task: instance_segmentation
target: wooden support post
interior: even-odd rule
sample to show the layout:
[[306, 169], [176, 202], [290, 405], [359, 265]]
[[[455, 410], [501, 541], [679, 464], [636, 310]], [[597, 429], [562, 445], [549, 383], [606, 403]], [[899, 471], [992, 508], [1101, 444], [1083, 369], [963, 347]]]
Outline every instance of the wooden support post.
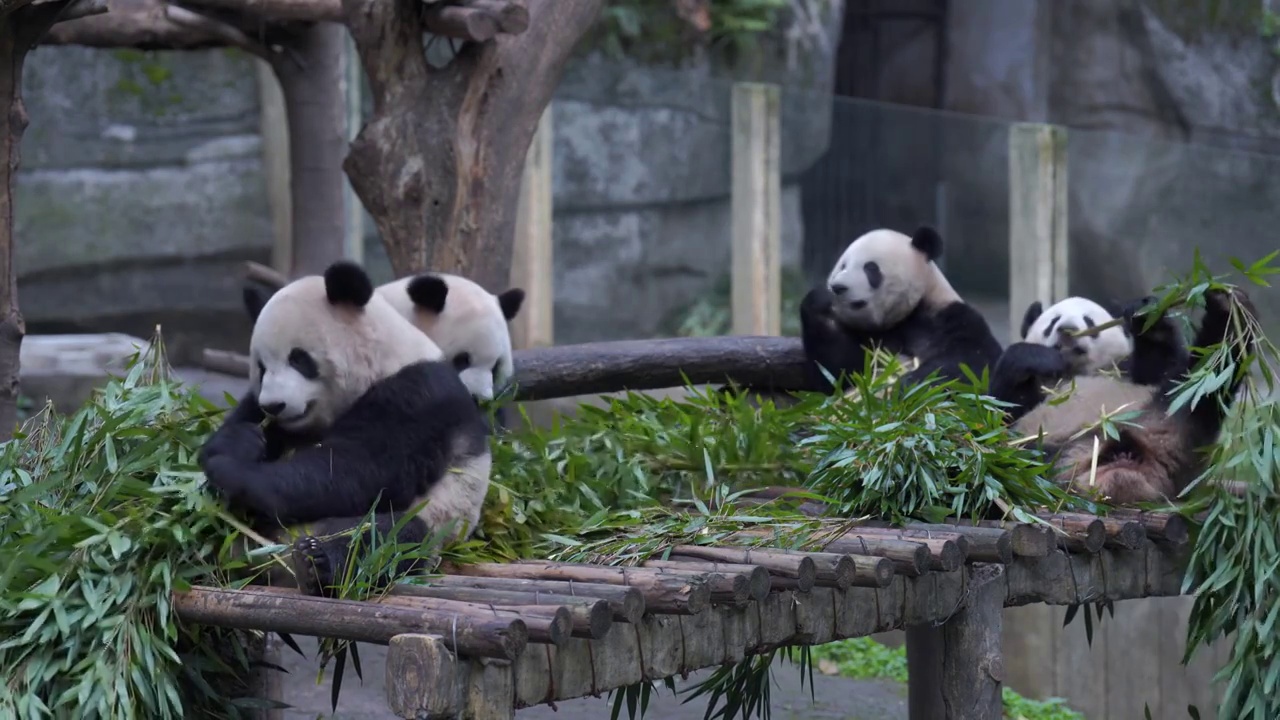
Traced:
[[273, 243], [270, 261], [272, 267], [283, 273], [288, 273], [292, 264], [292, 221], [288, 125], [283, 94], [278, 79], [268, 63], [255, 59], [259, 94], [260, 114], [260, 131], [262, 139], [263, 170], [273, 231]]
[[1067, 297], [1069, 268], [1068, 244], [1067, 135], [1065, 127], [1021, 122], [1011, 127], [1009, 141], [1010, 231], [1010, 324], [1012, 340], [1020, 340], [1020, 328], [1025, 311], [1032, 302], [1039, 300], [1047, 305]]
[[[554, 342], [553, 321], [554, 297], [553, 232], [553, 103], [544, 112], [528, 150], [518, 202], [512, 261], [512, 286], [526, 289], [526, 299], [521, 312], [511, 324], [513, 349], [552, 346]], [[506, 288], [490, 288], [491, 292], [500, 292]]]
[[[354, 139], [363, 123], [362, 102], [363, 74], [356, 48], [350, 33], [343, 33], [342, 85], [342, 92], [345, 100], [346, 136], [348, 144]], [[364, 235], [365, 231], [363, 206], [351, 185], [349, 178], [343, 172], [344, 230], [344, 257], [364, 265], [365, 261]]]
[[1007, 588], [1004, 565], [980, 564], [971, 573], [960, 608], [942, 626], [914, 625], [907, 628], [909, 719], [914, 720], [949, 720], [956, 718], [979, 720], [999, 720], [1003, 717], [1002, 686], [1004, 676], [1001, 649], [1002, 617]]
[[732, 188], [731, 192], [732, 238], [731, 284], [732, 288], [732, 333], [739, 335], [779, 335], [781, 331], [781, 238], [780, 93], [779, 86], [753, 83], [736, 83], [732, 93]]

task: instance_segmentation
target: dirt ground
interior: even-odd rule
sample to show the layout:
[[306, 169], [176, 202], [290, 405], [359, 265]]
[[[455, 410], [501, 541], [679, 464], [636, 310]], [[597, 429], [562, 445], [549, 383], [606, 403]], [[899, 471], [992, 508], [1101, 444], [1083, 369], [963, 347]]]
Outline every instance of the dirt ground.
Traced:
[[[316, 641], [299, 636], [298, 643], [309, 657], [303, 658], [285, 647], [282, 665], [291, 672], [283, 683], [284, 701], [295, 707], [283, 713], [285, 720], [395, 720], [395, 716], [386, 709], [384, 686], [385, 647], [361, 644], [359, 650], [364, 677], [362, 684], [349, 666], [345, 673], [337, 712], [330, 712], [331, 668], [321, 685], [317, 685]], [[817, 675], [814, 679], [814, 699], [810, 699], [810, 686], [800, 687], [798, 668], [781, 662], [775, 669], [772, 696], [772, 717], [776, 720], [905, 720], [907, 716], [905, 685], [886, 681], [860, 681]], [[609, 720], [612, 707], [606, 697], [589, 698], [559, 703], [556, 711], [544, 705], [516, 712], [519, 720]], [[684, 696], [674, 697], [663, 688], [651, 702], [646, 717], [664, 720], [702, 720], [706, 709], [705, 696], [683, 705]], [[707, 673], [697, 673], [677, 686], [682, 689], [701, 680]], [[620, 718], [626, 718], [625, 707]]]

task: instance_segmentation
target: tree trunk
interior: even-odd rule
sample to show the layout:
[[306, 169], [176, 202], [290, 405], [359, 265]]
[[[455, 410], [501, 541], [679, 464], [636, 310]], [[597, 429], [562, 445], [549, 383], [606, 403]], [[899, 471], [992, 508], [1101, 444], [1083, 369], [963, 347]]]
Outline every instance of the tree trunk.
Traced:
[[374, 218], [397, 276], [429, 268], [466, 275], [495, 292], [509, 284], [516, 204], [526, 153], [538, 122], [559, 81], [565, 64], [578, 41], [594, 22], [605, 0], [528, 0], [530, 23], [526, 32], [480, 43], [467, 41], [445, 68], [430, 67], [425, 59], [421, 0], [343, 0], [343, 7], [374, 97], [374, 114], [352, 144], [344, 166], [354, 190]]
[[57, 19], [67, 1], [20, 7], [0, 17], [0, 442], [10, 439], [15, 428], [19, 385], [20, 349], [26, 328], [18, 306], [15, 254], [13, 188], [20, 160], [20, 142], [28, 121], [22, 98], [22, 79], [24, 60], [37, 41]]
[[271, 54], [271, 65], [281, 86], [288, 120], [292, 239], [291, 266], [286, 273], [291, 277], [322, 273], [329, 264], [343, 257], [345, 225], [342, 164], [347, 149], [345, 104], [342, 92], [342, 61], [345, 27], [339, 24], [322, 22], [300, 30], [288, 44], [285, 52]]

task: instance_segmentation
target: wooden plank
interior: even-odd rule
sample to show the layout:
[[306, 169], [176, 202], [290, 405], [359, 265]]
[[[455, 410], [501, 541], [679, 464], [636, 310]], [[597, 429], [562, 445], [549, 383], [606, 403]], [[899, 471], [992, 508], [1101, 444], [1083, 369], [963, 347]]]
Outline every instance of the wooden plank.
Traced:
[[554, 143], [553, 116], [554, 103], [550, 103], [542, 115], [527, 153], [517, 207], [512, 262], [511, 286], [524, 288], [527, 296], [520, 313], [511, 324], [513, 348], [520, 349], [554, 345], [554, 314], [553, 167]]
[[1017, 123], [1010, 128], [1009, 146], [1010, 228], [1010, 330], [1013, 341], [1020, 340], [1021, 323], [1028, 305], [1038, 300], [1047, 304], [1067, 297], [1069, 261], [1068, 250], [1067, 139], [1066, 128], [1033, 123]]
[[780, 88], [775, 85], [752, 83], [735, 83], [732, 94], [732, 180], [731, 184], [732, 244], [731, 282], [732, 288], [732, 333], [738, 335], [779, 335], [781, 330], [781, 215], [780, 114]]
[[278, 79], [268, 63], [255, 58], [260, 110], [260, 131], [262, 140], [263, 170], [272, 222], [273, 238], [271, 265], [280, 272], [288, 273], [292, 263], [292, 221], [288, 124], [283, 94]]

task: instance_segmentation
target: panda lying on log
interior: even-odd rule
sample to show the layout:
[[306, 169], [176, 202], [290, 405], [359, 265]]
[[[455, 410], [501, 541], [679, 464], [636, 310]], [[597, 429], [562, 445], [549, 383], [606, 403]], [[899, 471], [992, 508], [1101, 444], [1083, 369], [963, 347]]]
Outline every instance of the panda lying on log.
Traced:
[[[1205, 349], [1230, 340], [1232, 296], [1224, 291], [1206, 292], [1206, 309], [1192, 346], [1198, 349], [1194, 358], [1177, 325], [1168, 316], [1161, 316], [1143, 333], [1146, 320], [1135, 312], [1152, 300], [1148, 297], [1124, 310], [1126, 332], [1133, 340], [1133, 352], [1119, 364], [1119, 374], [1108, 374], [1077, 365], [1080, 338], [1053, 343], [1044, 342], [1048, 336], [1031, 333], [1005, 350], [992, 373], [992, 395], [1016, 404], [1010, 413], [1011, 429], [1022, 435], [1041, 435], [1041, 448], [1055, 459], [1055, 478], [1078, 492], [1095, 491], [1114, 505], [1172, 500], [1204, 470], [1200, 449], [1216, 441], [1229, 408], [1244, 378], [1241, 372], [1210, 394], [1169, 414], [1171, 390], [1193, 370]], [[1097, 425], [1105, 412], [1137, 413], [1135, 417], [1116, 423], [1117, 438], [1108, 438]], [[1247, 316], [1240, 318], [1247, 329], [1254, 321], [1254, 305], [1243, 291], [1235, 290], [1233, 295]], [[1048, 403], [1044, 385], [1073, 385], [1062, 402]], [[1233, 360], [1239, 366], [1246, 360], [1247, 341], [1232, 346]], [[1096, 437], [1098, 463], [1093, 471]]]
[[[303, 277], [285, 286], [257, 309], [250, 345], [250, 389], [202, 448], [199, 460], [211, 488], [230, 506], [248, 513], [254, 529], [279, 541], [301, 530], [291, 552], [298, 585], [310, 594], [324, 594], [347, 567], [352, 535], [334, 536], [355, 528], [375, 509], [374, 531], [385, 537], [404, 515], [426, 502], [403, 526], [397, 541], [417, 544], [443, 529], [447, 538], [467, 538], [477, 524], [489, 484], [490, 464], [489, 433], [485, 418], [455, 369], [435, 344], [379, 296], [362, 267], [338, 261], [321, 276]], [[414, 569], [409, 560], [397, 568], [401, 574]]]

